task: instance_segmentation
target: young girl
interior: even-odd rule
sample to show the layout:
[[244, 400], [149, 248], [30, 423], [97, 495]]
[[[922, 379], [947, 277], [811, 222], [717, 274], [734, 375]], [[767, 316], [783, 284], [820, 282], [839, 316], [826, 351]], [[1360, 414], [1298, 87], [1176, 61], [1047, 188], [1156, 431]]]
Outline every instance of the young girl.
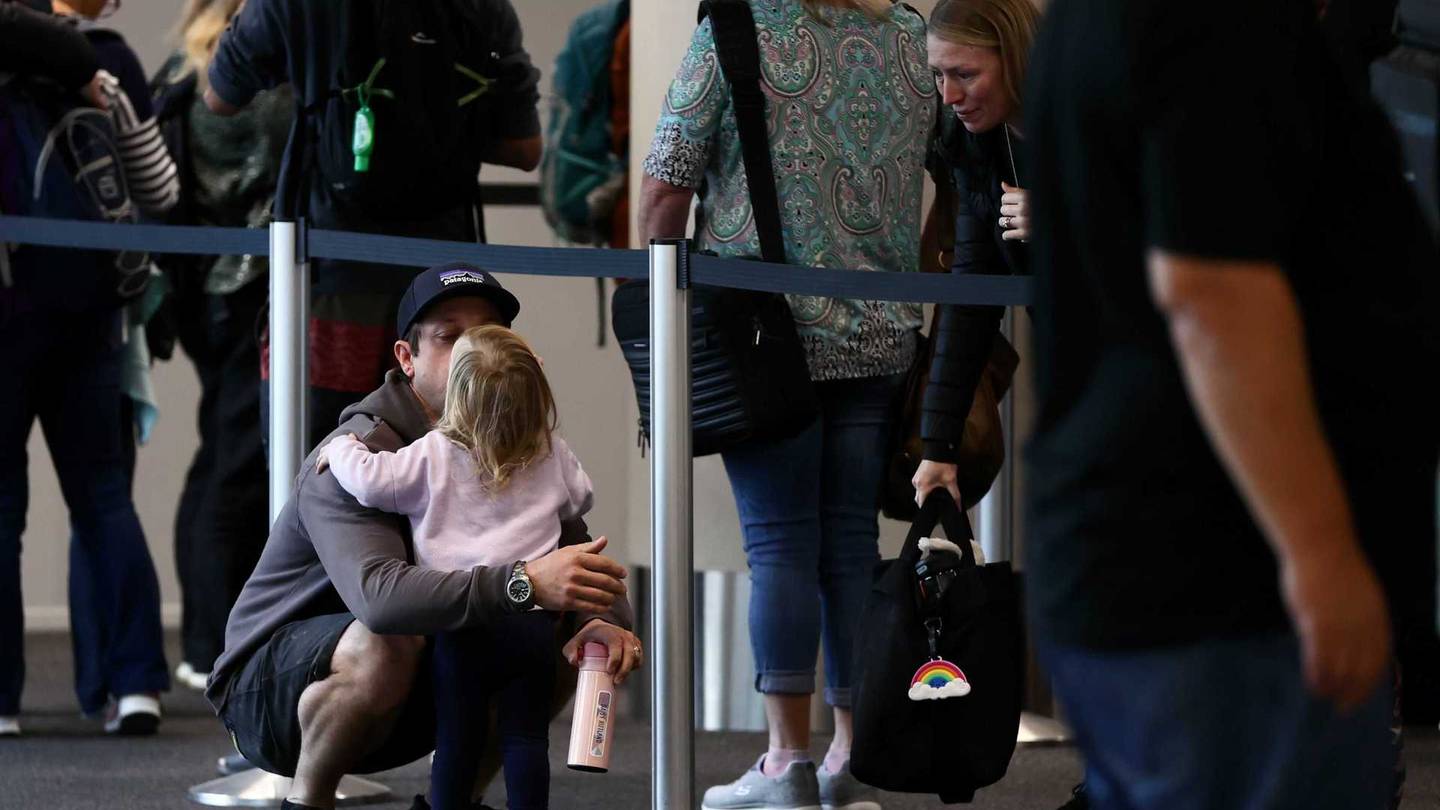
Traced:
[[[431, 568], [463, 571], [477, 565], [508, 566], [518, 560], [533, 561], [558, 547], [562, 521], [578, 518], [592, 508], [592, 483], [564, 441], [553, 435], [557, 420], [553, 396], [538, 359], [524, 340], [503, 326], [483, 326], [467, 330], [453, 348], [443, 416], [432, 432], [397, 452], [371, 453], [353, 434], [333, 439], [322, 453], [338, 482], [364, 506], [402, 514], [410, 518], [416, 564]], [[498, 698], [497, 711], [509, 807], [516, 810], [548, 806], [548, 728], [557, 649], [554, 613], [536, 610], [492, 622], [483, 628], [441, 634], [435, 638], [433, 662], [438, 743], [431, 774], [431, 804], [437, 810], [469, 807], [492, 696]]]

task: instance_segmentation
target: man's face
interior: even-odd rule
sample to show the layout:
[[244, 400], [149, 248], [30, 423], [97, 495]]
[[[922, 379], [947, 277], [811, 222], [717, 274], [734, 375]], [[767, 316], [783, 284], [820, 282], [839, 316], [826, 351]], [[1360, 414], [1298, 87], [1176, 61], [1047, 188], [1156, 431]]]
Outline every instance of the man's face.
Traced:
[[440, 302], [426, 311], [422, 320], [417, 322], [418, 332], [417, 346], [412, 346], [403, 337], [395, 343], [394, 351], [402, 370], [411, 380], [413, 389], [420, 397], [432, 420], [438, 418], [443, 407], [448, 380], [451, 353], [456, 340], [469, 328], [502, 323], [500, 313], [490, 301], [476, 296], [461, 296]]

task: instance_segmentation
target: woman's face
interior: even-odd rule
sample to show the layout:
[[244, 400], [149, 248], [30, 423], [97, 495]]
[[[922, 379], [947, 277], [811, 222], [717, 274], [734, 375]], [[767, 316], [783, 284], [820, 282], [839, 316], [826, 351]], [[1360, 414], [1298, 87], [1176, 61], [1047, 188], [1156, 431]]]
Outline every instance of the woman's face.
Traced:
[[973, 134], [985, 133], [1008, 121], [1015, 114], [1014, 105], [1004, 87], [1004, 71], [998, 49], [956, 44], [931, 35], [927, 38], [929, 61], [942, 102], [952, 109], [966, 129]]

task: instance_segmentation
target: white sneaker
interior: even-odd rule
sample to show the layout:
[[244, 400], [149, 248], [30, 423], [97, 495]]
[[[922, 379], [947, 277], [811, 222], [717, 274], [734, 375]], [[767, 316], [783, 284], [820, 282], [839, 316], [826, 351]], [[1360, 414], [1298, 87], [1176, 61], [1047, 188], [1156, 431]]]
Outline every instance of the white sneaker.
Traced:
[[141, 736], [155, 734], [161, 721], [161, 707], [157, 694], [132, 694], [123, 696], [111, 704], [104, 727], [106, 733], [124, 736]]
[[189, 662], [183, 660], [177, 667], [175, 674], [176, 680], [183, 686], [198, 691], [204, 691], [207, 685], [210, 672], [197, 672]]
[[21, 728], [17, 717], [13, 716], [0, 716], [0, 737], [13, 737], [20, 736], [21, 732]]

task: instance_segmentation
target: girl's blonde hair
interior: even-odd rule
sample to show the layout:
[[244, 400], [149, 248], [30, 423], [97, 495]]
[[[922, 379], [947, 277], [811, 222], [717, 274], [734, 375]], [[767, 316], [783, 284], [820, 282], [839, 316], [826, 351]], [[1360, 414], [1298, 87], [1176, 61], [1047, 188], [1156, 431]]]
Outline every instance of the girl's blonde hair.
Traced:
[[1023, 108], [1021, 89], [1024, 85], [1030, 51], [1040, 19], [1040, 13], [1031, 0], [940, 0], [931, 14], [928, 33], [943, 41], [958, 45], [997, 49], [1003, 70], [1003, 87], [1017, 111]]
[[503, 488], [515, 474], [550, 452], [552, 434], [558, 423], [553, 395], [538, 358], [527, 343], [508, 327], [489, 325], [468, 329], [453, 346], [443, 414], [436, 428], [442, 435], [471, 451], [479, 471], [494, 489]]
[[239, 10], [245, 0], [187, 0], [179, 21], [175, 36], [179, 41], [186, 58], [186, 67], [197, 74], [202, 86], [207, 82], [206, 75], [220, 38], [230, 20]]

